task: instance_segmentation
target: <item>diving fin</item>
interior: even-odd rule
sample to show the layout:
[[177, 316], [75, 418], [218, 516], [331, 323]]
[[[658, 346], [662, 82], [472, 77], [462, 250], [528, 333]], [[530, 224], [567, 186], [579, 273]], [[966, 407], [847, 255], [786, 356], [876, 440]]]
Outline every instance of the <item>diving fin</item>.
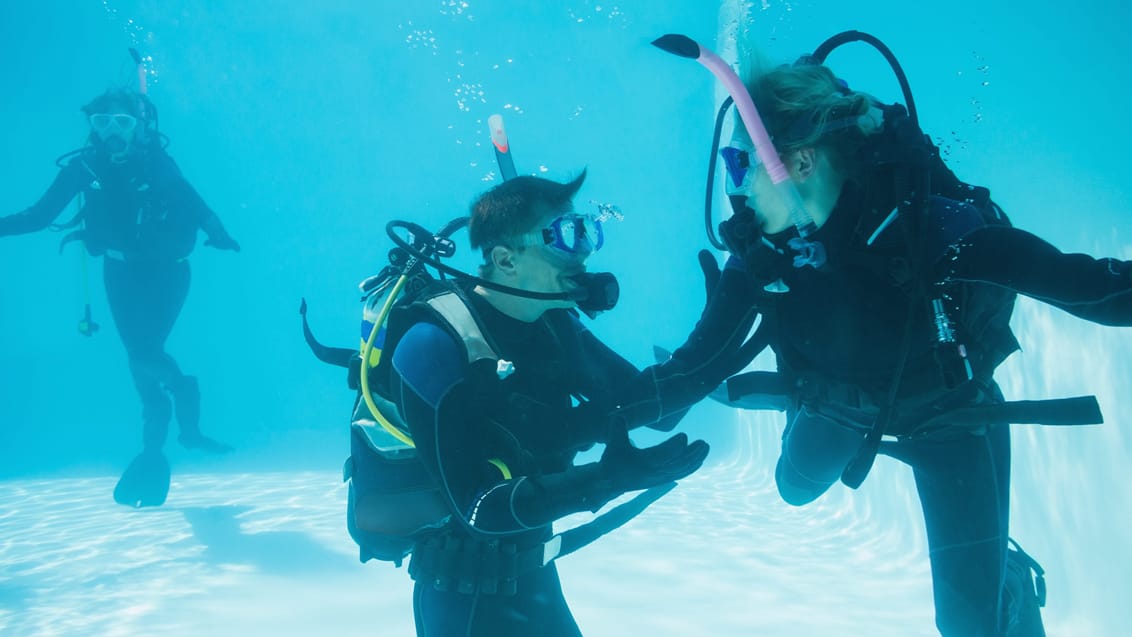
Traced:
[[123, 473], [114, 490], [114, 500], [121, 505], [137, 508], [148, 506], [160, 506], [165, 502], [170, 486], [170, 467], [168, 461], [160, 451], [142, 452], [134, 458]]

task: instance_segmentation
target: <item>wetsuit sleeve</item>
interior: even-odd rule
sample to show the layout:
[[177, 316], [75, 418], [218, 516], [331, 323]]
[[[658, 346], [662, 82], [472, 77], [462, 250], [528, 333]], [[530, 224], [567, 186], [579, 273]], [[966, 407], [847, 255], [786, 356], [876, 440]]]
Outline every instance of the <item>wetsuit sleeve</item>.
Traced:
[[708, 300], [700, 319], [684, 344], [677, 349], [669, 360], [648, 367], [617, 387], [605, 406], [606, 416], [622, 420], [631, 427], [646, 426], [664, 431], [673, 429], [690, 407], [704, 398], [728, 377], [738, 372], [752, 361], [758, 350], [743, 347], [758, 314], [755, 289], [741, 262], [733, 257], [727, 263]]
[[1021, 229], [1005, 226], [986, 226], [970, 233], [952, 247], [938, 265], [938, 280], [983, 282], [1002, 286], [1064, 310], [1083, 319], [1109, 326], [1132, 326], [1132, 262], [1106, 258], [1099, 259], [1083, 254], [1066, 254], [1034, 235]]
[[165, 158], [166, 164], [164, 168], [168, 173], [167, 177], [174, 197], [189, 215], [194, 219], [210, 240], [219, 247], [230, 247], [234, 241], [223, 225], [220, 219], [183, 175], [173, 159], [166, 154]]
[[523, 472], [534, 465], [508, 432], [492, 422], [488, 407], [495, 394], [490, 386], [493, 378], [465, 362], [462, 350], [450, 335], [431, 323], [418, 323], [409, 329], [393, 351], [394, 396], [413, 437], [420, 459], [446, 494], [453, 514], [471, 531], [487, 535], [520, 533], [544, 526], [565, 514], [598, 508], [615, 495], [599, 479], [596, 464], [570, 468], [562, 472], [545, 475]]
[[67, 205], [93, 178], [82, 167], [81, 162], [73, 161], [61, 169], [48, 189], [35, 204], [19, 213], [0, 218], [0, 237], [34, 232], [45, 228], [55, 220]]
[[664, 384], [658, 373], [662, 365], [654, 365], [642, 371], [601, 342], [592, 332], [575, 319], [578, 328], [587, 385], [584, 390], [591, 401], [572, 409], [570, 430], [574, 437], [570, 442], [574, 448], [581, 448], [604, 441], [613, 415], [619, 410], [627, 414], [634, 411], [634, 417], [625, 419], [626, 427], [635, 428], [643, 426], [669, 432], [686, 413], [693, 400], [681, 407], [670, 400], [666, 408], [661, 388]]
[[[205, 208], [204, 214], [201, 215], [200, 227], [205, 233], [211, 241], [219, 246], [227, 246], [234, 242], [232, 238], [217, 215], [210, 209]], [[201, 200], [194, 189], [186, 183], [186, 185], [192, 192], [196, 199]]]

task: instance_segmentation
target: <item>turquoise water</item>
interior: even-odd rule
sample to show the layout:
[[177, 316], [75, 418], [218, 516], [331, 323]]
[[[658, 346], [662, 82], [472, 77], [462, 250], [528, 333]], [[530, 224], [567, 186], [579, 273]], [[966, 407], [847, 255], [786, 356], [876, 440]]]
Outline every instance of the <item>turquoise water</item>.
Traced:
[[[337, 475], [348, 445], [344, 425], [351, 398], [339, 373], [314, 361], [300, 338], [297, 307], [305, 295], [319, 336], [346, 347], [355, 343], [358, 310], [355, 283], [384, 265], [386, 220], [406, 217], [432, 227], [464, 212], [472, 196], [499, 180], [485, 126], [490, 113], [504, 114], [519, 171], [563, 179], [586, 167], [590, 173], [579, 200], [615, 203], [626, 213], [592, 267], [615, 271], [623, 285], [622, 304], [591, 327], [640, 366], [650, 362], [652, 344], [678, 345], [694, 322], [703, 296], [694, 254], [702, 245], [703, 175], [718, 94], [709, 73], [647, 45], [657, 35], [678, 31], [729, 52], [737, 34], [755, 39], [775, 59], [791, 61], [836, 31], [854, 28], [877, 34], [896, 52], [909, 75], [925, 129], [936, 137], [959, 176], [989, 186], [1016, 222], [1067, 249], [1132, 258], [1131, 191], [1122, 154], [1132, 141], [1126, 117], [1129, 9], [1115, 2], [1029, 3], [1025, 21], [1005, 3], [954, 2], [928, 10], [893, 3], [775, 2], [715, 5], [702, 2], [418, 2], [230, 3], [225, 9], [183, 2], [57, 1], [0, 8], [3, 143], [0, 147], [0, 215], [31, 205], [55, 176], [54, 157], [81, 144], [86, 130], [77, 108], [104, 89], [133, 82], [130, 45], [153, 57], [150, 89], [177, 163], [245, 248], [239, 255], [199, 247], [193, 258], [193, 290], [168, 347], [184, 368], [201, 377], [205, 431], [238, 448], [225, 458], [204, 457], [169, 446], [174, 479], [166, 507], [136, 512], [118, 506], [108, 497], [118, 474], [139, 448], [139, 408], [92, 261], [90, 295], [102, 332], [87, 340], [73, 329], [83, 307], [79, 257], [73, 246], [57, 257], [57, 233], [0, 239], [0, 635], [411, 635], [408, 576], [386, 565], [360, 565], [343, 525], [345, 491]], [[769, 479], [782, 424], [778, 415], [739, 414], [705, 403], [682, 426], [714, 445], [708, 465], [631, 525], [561, 562], [564, 589], [586, 635], [931, 635], [931, 601], [922, 523], [907, 469], [883, 458], [859, 493], [839, 488], [802, 510], [781, 504]], [[1045, 616], [1050, 635], [1102, 636], [1125, 634], [1132, 549], [1123, 536], [1132, 494], [1122, 477], [1131, 457], [1132, 333], [1090, 325], [1023, 300], [1014, 320], [1023, 348], [997, 375], [1009, 398], [1040, 398], [1096, 393], [1108, 420], [1102, 427], [1070, 429], [1015, 428], [1012, 534], [1046, 567], [1050, 594]], [[836, 53], [830, 62], [850, 83], [895, 101], [897, 88], [881, 58], [864, 48]]]

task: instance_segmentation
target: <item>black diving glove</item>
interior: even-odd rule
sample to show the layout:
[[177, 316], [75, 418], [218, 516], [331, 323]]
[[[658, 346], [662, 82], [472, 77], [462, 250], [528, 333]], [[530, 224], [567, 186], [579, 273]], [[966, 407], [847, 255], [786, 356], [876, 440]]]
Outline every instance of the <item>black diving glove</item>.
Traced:
[[629, 438], [625, 423], [616, 420], [610, 427], [607, 445], [598, 464], [600, 481], [613, 497], [631, 491], [642, 490], [684, 478], [692, 473], [702, 465], [709, 451], [709, 446], [704, 440], [696, 440], [689, 443], [688, 436], [683, 433], [677, 434], [654, 446], [642, 448], [635, 447]]
[[229, 235], [226, 234], [217, 236], [209, 237], [203, 245], [222, 250], [230, 250], [236, 252], [240, 252], [241, 248], [238, 242]]
[[709, 250], [701, 249], [697, 256], [704, 278], [706, 297], [706, 302], [710, 302], [712, 296], [717, 286], [722, 275], [722, 272], [714, 255]]
[[708, 298], [699, 321], [684, 343], [666, 360], [660, 361], [654, 377], [656, 395], [664, 405], [662, 416], [688, 406], [701, 399], [727, 378], [748, 365], [763, 348], [749, 348], [745, 346], [758, 312], [759, 295], [745, 266], [735, 257], [730, 258], [726, 267], [720, 271], [712, 254], [705, 250], [700, 252], [699, 258], [708, 291]]
[[528, 528], [548, 524], [567, 515], [586, 510], [596, 512], [610, 501], [627, 492], [647, 489], [682, 479], [699, 468], [708, 454], [709, 445], [700, 439], [690, 443], [685, 433], [678, 434], [655, 446], [642, 448], [635, 447], [629, 439], [624, 419], [613, 419], [603, 455], [598, 462], [572, 467], [563, 472], [525, 478], [515, 482], [513, 495], [506, 496], [509, 515]]
[[759, 222], [750, 208], [745, 208], [719, 224], [719, 235], [732, 255], [742, 260], [751, 278], [760, 288], [781, 279], [793, 269], [793, 258], [777, 248], [764, 236]]

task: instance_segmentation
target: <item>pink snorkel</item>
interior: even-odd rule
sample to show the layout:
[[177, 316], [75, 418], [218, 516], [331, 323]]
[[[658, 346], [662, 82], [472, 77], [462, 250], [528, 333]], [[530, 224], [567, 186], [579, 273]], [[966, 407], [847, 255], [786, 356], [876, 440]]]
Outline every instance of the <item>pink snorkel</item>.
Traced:
[[718, 55], [686, 36], [677, 34], [668, 34], [651, 43], [664, 51], [683, 57], [695, 60], [710, 70], [722, 83], [734, 101], [743, 123], [753, 142], [757, 155], [765, 166], [772, 182], [790, 210], [791, 219], [802, 240], [792, 240], [789, 245], [800, 253], [794, 260], [795, 267], [809, 265], [818, 268], [825, 264], [826, 257], [823, 245], [805, 240], [817, 230], [816, 225], [804, 206], [800, 196], [769, 135], [754, 103], [739, 77]]

